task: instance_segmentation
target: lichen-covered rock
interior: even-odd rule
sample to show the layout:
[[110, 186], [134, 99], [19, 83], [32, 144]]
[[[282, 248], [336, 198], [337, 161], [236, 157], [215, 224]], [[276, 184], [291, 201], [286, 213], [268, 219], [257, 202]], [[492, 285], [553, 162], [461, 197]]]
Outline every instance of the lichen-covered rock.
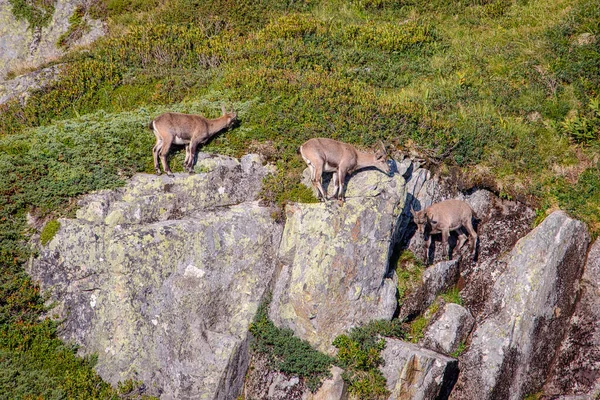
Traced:
[[124, 189], [93, 194], [84, 199], [75, 219], [61, 219], [61, 228], [50, 243], [30, 265], [29, 272], [46, 289], [51, 289], [52, 297], [59, 305], [51, 311], [63, 319], [61, 336], [80, 345], [81, 353], [98, 353], [97, 372], [112, 384], [130, 378], [143, 381], [151, 394], [167, 399], [231, 399], [239, 395], [247, 366], [248, 327], [271, 280], [275, 266], [275, 256], [281, 235], [281, 227], [272, 221], [270, 208], [260, 206], [255, 199], [266, 171], [254, 156], [247, 156], [241, 160], [202, 156], [197, 169], [206, 171], [195, 175], [175, 174], [174, 178], [138, 174]]
[[287, 219], [279, 252], [279, 259], [282, 266], [275, 287], [269, 316], [277, 326], [291, 328], [297, 336], [308, 341], [323, 352], [334, 353], [332, 342], [335, 337], [353, 327], [375, 319], [391, 319], [396, 308], [396, 286], [392, 279], [387, 278], [390, 247], [398, 214], [402, 210], [405, 197], [405, 182], [401, 175], [388, 176], [378, 171], [363, 170], [350, 177], [346, 194], [347, 200], [343, 206], [335, 202], [315, 204], [294, 204], [286, 207]]
[[460, 344], [465, 342], [474, 325], [475, 320], [469, 311], [460, 305], [452, 303], [446, 303], [434, 321], [429, 324], [424, 333], [424, 337], [420, 342], [421, 345], [434, 351], [449, 355], [457, 350]]
[[600, 394], [600, 241], [596, 240], [589, 251], [587, 261], [581, 282], [581, 289], [580, 298], [570, 322], [569, 329], [565, 338], [562, 343], [559, 353], [552, 369], [553, 373], [544, 387], [543, 393], [549, 396], [566, 395], [582, 395], [595, 400]]
[[570, 218], [563, 212], [554, 212], [541, 224], [524, 238], [519, 241], [511, 252], [496, 263], [504, 265], [498, 270], [503, 271], [494, 283], [484, 310], [485, 319], [477, 327], [472, 336], [468, 351], [461, 357], [461, 374], [452, 395], [453, 399], [520, 399], [528, 393], [533, 393], [540, 389], [547, 375], [558, 346], [568, 327], [568, 321], [573, 310], [578, 291], [577, 287], [584, 265], [589, 236], [584, 224]]
[[[54, 12], [47, 26], [41, 27], [29, 27], [27, 21], [16, 19], [12, 12], [12, 6], [9, 0], [0, 0], [0, 81], [4, 79], [7, 72], [16, 68], [25, 67], [36, 67], [48, 61], [54, 60], [64, 54], [64, 50], [57, 46], [58, 38], [69, 29], [69, 19], [73, 14], [78, 6], [84, 5], [86, 1], [78, 0], [54, 0]], [[105, 33], [105, 26], [99, 21], [84, 16], [89, 29], [74, 45], [87, 45]]]
[[0, 105], [5, 103], [11, 99], [16, 98], [23, 102], [28, 98], [29, 90], [41, 88], [56, 79], [60, 70], [60, 65], [55, 65], [50, 67], [46, 68], [22, 75], [10, 80], [4, 82], [0, 80]]
[[432, 400], [447, 397], [456, 379], [458, 373], [457, 360], [412, 344], [395, 339], [386, 338], [386, 346], [381, 355], [385, 362], [381, 369], [387, 381], [387, 388], [391, 393], [389, 400]]
[[442, 261], [426, 269], [422, 274], [421, 279], [421, 283], [418, 288], [410, 293], [403, 299], [400, 308], [398, 317], [402, 320], [407, 319], [411, 319], [425, 311], [435, 300], [437, 295], [449, 289], [456, 284], [459, 277], [458, 263], [455, 259], [450, 261]]

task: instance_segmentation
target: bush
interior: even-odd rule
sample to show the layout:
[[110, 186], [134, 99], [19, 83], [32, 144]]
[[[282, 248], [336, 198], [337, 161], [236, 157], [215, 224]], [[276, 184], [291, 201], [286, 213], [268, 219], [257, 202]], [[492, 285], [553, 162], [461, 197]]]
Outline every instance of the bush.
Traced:
[[388, 321], [381, 320], [379, 321], [372, 321], [362, 326], [351, 329], [348, 335], [340, 335], [333, 341], [333, 345], [338, 349], [337, 359], [340, 366], [345, 369], [343, 376], [344, 380], [349, 383], [349, 392], [360, 399], [383, 399], [390, 395], [386, 388], [386, 381], [379, 369], [383, 362], [379, 354], [385, 347], [385, 339], [381, 336], [404, 338], [405, 334], [398, 320]]
[[323, 379], [330, 376], [329, 368], [333, 362], [332, 358], [313, 349], [307, 342], [295, 337], [290, 329], [277, 328], [268, 318], [268, 305], [271, 298], [267, 298], [260, 306], [252, 324], [249, 329], [253, 336], [252, 346], [253, 350], [267, 355], [270, 367], [288, 374], [297, 375], [304, 379], [308, 388], [314, 393], [320, 387]]

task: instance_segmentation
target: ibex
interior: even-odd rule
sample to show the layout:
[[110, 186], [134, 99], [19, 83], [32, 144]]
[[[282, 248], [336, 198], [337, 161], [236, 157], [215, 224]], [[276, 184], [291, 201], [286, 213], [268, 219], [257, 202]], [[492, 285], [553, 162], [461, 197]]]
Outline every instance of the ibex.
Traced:
[[448, 256], [449, 249], [448, 240], [450, 231], [459, 231], [459, 241], [456, 247], [457, 250], [463, 246], [466, 240], [466, 236], [461, 228], [464, 227], [468, 232], [474, 258], [476, 253], [477, 234], [472, 224], [472, 218], [477, 218], [476, 214], [466, 202], [459, 200], [447, 200], [432, 205], [420, 211], [414, 211], [411, 204], [411, 211], [415, 223], [417, 224], [418, 232], [427, 236], [425, 247], [425, 253], [426, 261], [429, 262], [429, 250], [431, 242], [431, 235], [439, 233], [442, 235], [443, 253], [444, 257]]
[[159, 154], [163, 169], [169, 176], [173, 175], [167, 162], [167, 157], [171, 144], [185, 145], [186, 155], [184, 163], [184, 168], [190, 173], [192, 172], [197, 146], [205, 143], [214, 135], [224, 129], [229, 128], [233, 125], [236, 119], [237, 115], [233, 110], [227, 113], [224, 104], [222, 107], [222, 116], [215, 119], [208, 119], [202, 116], [197, 115], [167, 112], [160, 115], [150, 122], [149, 128], [152, 129], [156, 137], [156, 143], [153, 149], [154, 165], [157, 175], [161, 174], [158, 162]]
[[385, 149], [381, 143], [382, 149], [375, 154], [368, 153], [357, 150], [354, 146], [334, 140], [326, 138], [312, 138], [305, 142], [299, 149], [300, 154], [310, 169], [312, 185], [318, 189], [318, 197], [323, 200], [327, 200], [326, 194], [322, 186], [322, 172], [333, 172], [334, 196], [337, 196], [338, 200], [344, 201], [344, 185], [346, 176], [359, 169], [370, 167], [374, 167], [389, 175], [390, 167], [387, 161]]

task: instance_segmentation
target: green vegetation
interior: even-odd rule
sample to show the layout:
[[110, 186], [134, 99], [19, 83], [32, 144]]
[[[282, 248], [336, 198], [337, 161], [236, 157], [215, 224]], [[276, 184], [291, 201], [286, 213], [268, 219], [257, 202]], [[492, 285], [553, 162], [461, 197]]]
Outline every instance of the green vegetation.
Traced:
[[418, 288], [421, 284], [421, 277], [425, 268], [422, 261], [417, 258], [410, 250], [404, 250], [399, 257], [396, 269], [395, 270], [398, 280], [397, 289], [398, 287], [398, 300], [401, 305], [404, 298], [412, 291]]
[[60, 228], [60, 223], [56, 220], [51, 220], [46, 223], [40, 234], [40, 238], [41, 244], [45, 246], [45, 245], [49, 243], [56, 234]]
[[467, 347], [465, 342], [461, 342], [457, 347], [457, 349], [453, 352], [449, 355], [454, 358], [458, 358], [466, 349]]
[[292, 330], [277, 328], [268, 318], [268, 306], [270, 299], [268, 299], [261, 304], [253, 322], [250, 327], [250, 331], [253, 335], [252, 349], [266, 355], [269, 359], [269, 367], [290, 374], [296, 375], [303, 378], [308, 388], [314, 393], [321, 385], [322, 379], [330, 376], [329, 369], [334, 359], [313, 349], [308, 342], [295, 337]]
[[67, 47], [78, 40], [89, 30], [89, 26], [84, 18], [86, 11], [84, 5], [78, 5], [75, 10], [69, 19], [69, 26], [67, 31], [60, 36], [57, 42], [57, 47]]
[[459, 305], [463, 305], [463, 301], [458, 288], [457, 287], [453, 287], [440, 295], [441, 298], [447, 303], [454, 303]]
[[[74, 197], [92, 190], [117, 187], [136, 171], [152, 172], [151, 150], [154, 138], [145, 126], [152, 117], [165, 110], [200, 113], [215, 118], [222, 102], [235, 105], [241, 120], [240, 127], [219, 136], [205, 147], [206, 151], [238, 156], [249, 150], [260, 150], [280, 167], [263, 197], [278, 204], [289, 200], [316, 201], [298, 180], [304, 166], [295, 151], [309, 137], [326, 136], [368, 148], [381, 139], [394, 149], [415, 151], [441, 162], [440, 171], [462, 170], [463, 187], [485, 186], [508, 198], [523, 199], [539, 209], [539, 220], [546, 211], [560, 207], [586, 222], [595, 237], [600, 231], [599, 105], [600, 87], [600, 11], [596, 0], [520, 1], [490, 0], [465, 2], [376, 0], [331, 1], [219, 0], [101, 0], [92, 2], [87, 13], [108, 22], [110, 34], [87, 51], [72, 53], [57, 61], [64, 63], [59, 80], [33, 93], [25, 105], [15, 101], [0, 106], [0, 278], [1, 363], [18, 366], [29, 356], [37, 374], [55, 379], [43, 388], [30, 383], [32, 397], [55, 396], [42, 391], [47, 387], [91, 398], [100, 396], [96, 378], [74, 379], [71, 375], [90, 374], [91, 362], [70, 360], [74, 351], [53, 344], [55, 325], [38, 320], [44, 310], [43, 299], [20, 267], [30, 256], [25, 213], [61, 216], [73, 211]], [[10, 0], [14, 15], [28, 21], [31, 29], [47, 25], [55, 7], [52, 0]], [[418, 264], [408, 270], [398, 267], [399, 289], [403, 296], [419, 278]], [[22, 341], [37, 340], [54, 356], [38, 356], [26, 346], [8, 346], [3, 338], [10, 336]], [[0, 391], [20, 397], [13, 378], [0, 380]], [[73, 15], [71, 34], [82, 28], [81, 10]], [[171, 165], [180, 165], [183, 155], [179, 151]], [[34, 381], [33, 375], [22, 373], [19, 379]]]
[[18, 19], [22, 19], [27, 21], [29, 25], [29, 29], [41, 28], [48, 25], [54, 13], [54, 8], [55, 0], [8, 0], [12, 7], [12, 14]]
[[372, 400], [388, 398], [389, 394], [386, 388], [386, 380], [378, 368], [383, 362], [379, 354], [385, 347], [385, 340], [383, 336], [389, 337], [404, 338], [405, 334], [398, 320], [382, 321], [373, 321], [363, 326], [351, 329], [348, 335], [340, 335], [333, 341], [333, 345], [338, 348], [337, 363], [344, 369], [343, 378], [349, 385], [349, 393], [359, 399]]

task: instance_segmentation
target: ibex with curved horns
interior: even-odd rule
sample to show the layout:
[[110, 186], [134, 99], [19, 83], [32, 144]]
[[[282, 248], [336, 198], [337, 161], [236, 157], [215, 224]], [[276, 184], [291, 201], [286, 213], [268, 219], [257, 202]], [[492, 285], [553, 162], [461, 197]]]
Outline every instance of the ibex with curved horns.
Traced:
[[186, 157], [184, 163], [184, 167], [188, 172], [192, 172], [197, 145], [206, 143], [212, 136], [224, 129], [231, 127], [235, 122], [237, 115], [233, 108], [229, 113], [222, 104], [222, 116], [215, 119], [208, 119], [202, 116], [197, 115], [167, 112], [160, 115], [150, 122], [149, 128], [153, 130], [156, 137], [156, 143], [153, 149], [154, 165], [157, 175], [161, 174], [158, 162], [158, 158], [160, 157], [163, 169], [169, 176], [173, 176], [166, 158], [169, 151], [171, 144], [186, 145]]
[[311, 181], [314, 187], [318, 188], [318, 194], [321, 199], [328, 200], [321, 182], [323, 172], [334, 172], [333, 176], [334, 194], [340, 201], [344, 201], [344, 186], [346, 176], [357, 170], [368, 167], [374, 167], [389, 175], [390, 170], [390, 166], [387, 162], [387, 156], [383, 143], [380, 143], [382, 148], [374, 154], [363, 152], [358, 150], [353, 146], [349, 144], [326, 138], [311, 138], [300, 147], [299, 151], [303, 159], [310, 169], [311, 175]]

